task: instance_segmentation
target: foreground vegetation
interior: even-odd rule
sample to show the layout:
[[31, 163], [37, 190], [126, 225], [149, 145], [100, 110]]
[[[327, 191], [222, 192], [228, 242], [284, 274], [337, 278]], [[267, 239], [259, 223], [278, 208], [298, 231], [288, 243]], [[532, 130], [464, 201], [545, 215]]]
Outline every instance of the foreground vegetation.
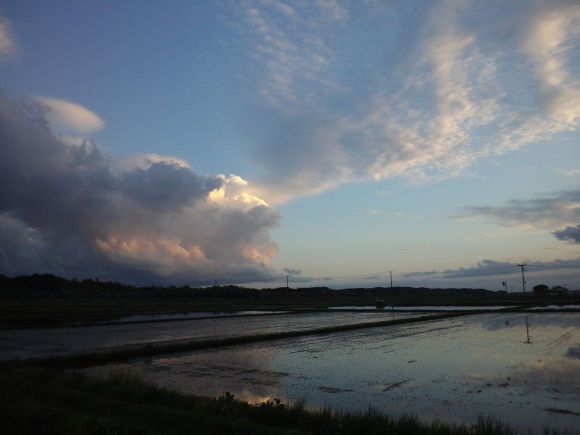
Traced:
[[[292, 404], [283, 403], [277, 398], [254, 404], [236, 400], [233, 395], [226, 392], [216, 399], [182, 394], [153, 386], [131, 371], [116, 371], [102, 378], [89, 377], [81, 373], [56, 370], [24, 362], [13, 361], [0, 363], [0, 418], [3, 434], [124, 434], [128, 435], [151, 434], [190, 434], [194, 433], [213, 434], [300, 434], [304, 433], [327, 434], [438, 434], [477, 435], [482, 434], [510, 435], [520, 433], [499, 420], [481, 417], [475, 422], [462, 425], [450, 424], [439, 421], [425, 423], [412, 416], [392, 418], [371, 408], [363, 412], [339, 412], [328, 409], [307, 410], [303, 401]], [[555, 434], [558, 432], [545, 430], [544, 434]]]

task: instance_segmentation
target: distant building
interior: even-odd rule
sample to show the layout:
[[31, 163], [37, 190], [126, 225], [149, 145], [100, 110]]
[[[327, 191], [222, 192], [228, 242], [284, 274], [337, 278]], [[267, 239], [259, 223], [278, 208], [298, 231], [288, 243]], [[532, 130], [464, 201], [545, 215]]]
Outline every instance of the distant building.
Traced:
[[566, 295], [569, 293], [567, 288], [560, 286], [555, 286], [552, 288], [552, 292], [559, 295]]

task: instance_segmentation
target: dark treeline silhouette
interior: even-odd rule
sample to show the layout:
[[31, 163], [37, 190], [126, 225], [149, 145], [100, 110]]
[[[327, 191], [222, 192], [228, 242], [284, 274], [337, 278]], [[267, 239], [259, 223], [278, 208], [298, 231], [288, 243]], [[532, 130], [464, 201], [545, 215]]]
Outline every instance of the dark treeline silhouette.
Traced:
[[367, 296], [388, 298], [389, 296], [402, 295], [472, 296], [489, 296], [497, 293], [489, 290], [465, 288], [440, 288], [436, 289], [421, 287], [390, 287], [356, 288], [336, 290], [325, 287], [290, 288], [286, 287], [257, 289], [232, 285], [226, 285], [206, 287], [174, 286], [153, 286], [140, 287], [109, 281], [101, 281], [97, 279], [67, 279], [51, 274], [38, 274], [10, 277], [0, 274], [0, 290], [5, 296], [10, 295], [16, 296], [21, 295], [50, 294], [56, 297], [66, 297], [72, 294], [78, 295], [85, 294], [101, 294], [105, 293], [111, 296], [130, 296], [134, 297], [143, 296], [163, 299], [186, 298], [241, 298], [272, 297], [307, 296], [329, 297], [350, 295], [355, 296]]

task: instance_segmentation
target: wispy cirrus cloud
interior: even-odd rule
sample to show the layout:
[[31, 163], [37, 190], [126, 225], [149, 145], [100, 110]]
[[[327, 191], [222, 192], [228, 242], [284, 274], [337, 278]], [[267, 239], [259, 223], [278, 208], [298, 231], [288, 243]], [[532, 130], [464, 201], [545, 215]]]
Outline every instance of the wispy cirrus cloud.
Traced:
[[380, 210], [372, 209], [364, 209], [360, 211], [361, 214], [366, 215], [380, 215], [381, 213], [381, 211]]
[[14, 39], [11, 29], [11, 23], [7, 19], [0, 17], [0, 61], [9, 59], [15, 55], [17, 51], [17, 45]]
[[462, 175], [480, 158], [494, 154], [503, 154], [542, 141], [555, 139], [577, 128], [580, 121], [579, 98], [563, 98], [577, 95], [580, 89], [577, 58], [579, 5], [575, 3], [519, 0], [508, 4], [488, 5], [447, 1], [377, 4], [372, 2], [354, 5], [339, 1], [311, 2], [254, 1], [239, 6], [235, 19], [253, 60], [242, 65], [249, 74], [254, 100], [260, 104], [254, 119], [267, 119], [271, 128], [248, 128], [255, 144], [254, 160], [265, 172], [255, 191], [274, 202], [284, 202], [297, 196], [317, 194], [340, 184], [354, 181], [400, 177], [413, 184]]

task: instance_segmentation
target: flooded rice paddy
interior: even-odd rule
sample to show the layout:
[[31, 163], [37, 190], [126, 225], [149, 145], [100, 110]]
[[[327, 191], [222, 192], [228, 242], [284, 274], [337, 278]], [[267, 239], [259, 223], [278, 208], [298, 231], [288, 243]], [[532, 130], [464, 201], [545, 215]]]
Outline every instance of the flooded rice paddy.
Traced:
[[475, 420], [479, 414], [494, 415], [522, 430], [533, 429], [537, 434], [545, 426], [574, 430], [580, 426], [580, 313], [489, 313], [464, 317], [301, 337], [225, 348], [139, 359], [119, 365], [89, 369], [93, 372], [101, 372], [116, 367], [128, 367], [141, 373], [156, 384], [183, 392], [217, 397], [227, 391], [239, 398], [254, 402], [275, 398], [290, 401], [305, 399], [308, 407], [317, 408], [328, 406], [335, 409], [363, 410], [371, 406], [390, 415], [415, 414], [423, 421], [430, 421], [434, 418], [459, 422]]
[[[393, 309], [397, 311], [458, 311], [456, 310], [464, 311], [487, 310], [496, 310], [505, 309], [507, 306], [395, 306]], [[341, 306], [339, 307], [329, 307], [329, 309], [344, 310], [363, 310], [378, 309], [374, 306]], [[388, 311], [392, 310], [391, 305], [388, 304], [381, 310]]]
[[385, 320], [424, 316], [424, 313], [394, 313], [378, 310], [371, 312], [330, 312], [279, 314], [239, 317], [222, 317], [162, 322], [50, 328], [0, 331], [0, 359], [58, 356], [89, 352], [107, 351], [123, 348], [175, 343], [278, 332], [299, 331], [333, 326], [373, 322]]
[[120, 323], [143, 322], [166, 320], [182, 320], [187, 319], [210, 318], [220, 317], [243, 316], [266, 314], [285, 313], [288, 311], [221, 311], [217, 312], [213, 311], [200, 312], [178, 313], [148, 314], [131, 315], [111, 318], [97, 323]]

